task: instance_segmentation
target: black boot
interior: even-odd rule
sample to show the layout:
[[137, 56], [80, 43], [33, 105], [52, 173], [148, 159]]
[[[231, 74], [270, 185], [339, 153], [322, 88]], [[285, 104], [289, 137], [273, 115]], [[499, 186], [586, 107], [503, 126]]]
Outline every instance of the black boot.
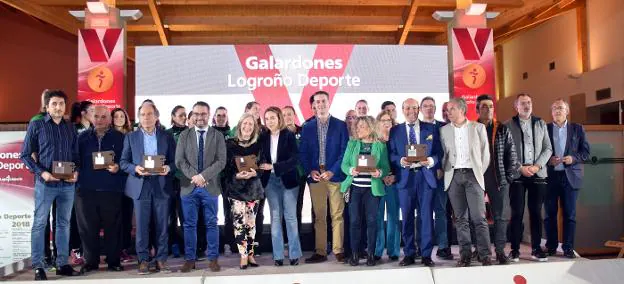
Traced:
[[349, 263], [352, 266], [358, 266], [359, 264], [359, 257], [358, 253], [354, 253], [356, 252], [352, 253]]

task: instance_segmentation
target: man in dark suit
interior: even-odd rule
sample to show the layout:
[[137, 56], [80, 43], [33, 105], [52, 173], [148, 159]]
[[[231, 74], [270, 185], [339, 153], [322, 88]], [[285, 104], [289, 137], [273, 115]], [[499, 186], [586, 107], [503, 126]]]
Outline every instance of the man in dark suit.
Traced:
[[332, 249], [338, 262], [344, 262], [343, 240], [344, 236], [343, 218], [344, 204], [343, 197], [340, 191], [340, 184], [346, 177], [340, 168], [349, 137], [346, 123], [329, 115], [329, 93], [322, 91], [318, 91], [312, 95], [314, 101], [313, 105], [316, 109], [316, 119], [310, 121], [303, 125], [299, 150], [300, 159], [309, 183], [313, 209], [315, 219], [314, 223], [315, 233], [315, 254], [304, 261], [308, 263], [315, 263], [327, 261], [327, 236], [327, 199], [329, 199], [332, 223]]
[[[220, 271], [220, 267], [217, 261], [219, 254], [219, 235], [217, 223], [218, 205], [218, 197], [221, 192], [221, 187], [219, 174], [225, 166], [226, 160], [226, 149], [224, 137], [218, 130], [208, 127], [208, 119], [210, 115], [210, 109], [207, 103], [200, 101], [193, 106], [193, 112], [196, 117], [195, 127], [183, 131], [180, 135], [176, 149], [176, 166], [184, 175], [180, 178], [181, 188], [181, 196], [184, 219], [185, 259], [181, 272], [189, 272], [195, 268], [197, 239], [197, 223], [199, 214], [203, 214], [206, 230], [206, 236], [208, 247], [209, 269], [214, 272]], [[201, 207], [204, 212], [198, 212]]]
[[[434, 232], [434, 238], [437, 242], [438, 246], [436, 256], [442, 259], [448, 260], [452, 260], [453, 256], [451, 252], [448, 232], [449, 225], [452, 225], [451, 214], [447, 214], [448, 200], [448, 193], [444, 190], [443, 183], [443, 172], [441, 169], [437, 169], [436, 174], [438, 185], [434, 190], [433, 204], [432, 206], [435, 213]], [[420, 106], [422, 110], [423, 117], [422, 121], [433, 124], [437, 131], [448, 123], [436, 120], [435, 118], [436, 106], [434, 97], [427, 96], [421, 100]], [[420, 240], [420, 233], [416, 236], [417, 242]], [[417, 249], [417, 256], [419, 253], [419, 249]]]
[[551, 107], [553, 122], [547, 124], [550, 141], [553, 147], [553, 154], [548, 163], [548, 190], [545, 203], [546, 211], [545, 226], [547, 233], [547, 241], [546, 245], [549, 255], [555, 255], [558, 247], [558, 231], [557, 224], [558, 202], [561, 201], [563, 220], [563, 232], [562, 249], [566, 258], [575, 258], [574, 246], [576, 205], [579, 190], [582, 186], [583, 178], [583, 167], [582, 162], [589, 158], [590, 148], [582, 125], [566, 121], [569, 110], [568, 104], [561, 99], [557, 99]]
[[[432, 251], [433, 211], [433, 192], [437, 185], [436, 171], [441, 157], [441, 149], [439, 131], [431, 124], [418, 121], [419, 103], [413, 99], [408, 99], [403, 102], [402, 109], [406, 122], [393, 127], [390, 132], [388, 145], [392, 169], [396, 175], [402, 218], [402, 235], [404, 243], [404, 258], [398, 265], [407, 266], [415, 263], [415, 256], [416, 252], [415, 243], [414, 211], [418, 209], [418, 218], [421, 224], [418, 230], [421, 235], [420, 245], [422, 256], [422, 263], [426, 266], [434, 266], [431, 256]], [[411, 163], [406, 160], [406, 145], [423, 144], [427, 146], [426, 161], [415, 163]]]
[[[125, 137], [124, 146], [120, 162], [122, 170], [129, 175], [126, 183], [125, 194], [134, 200], [134, 205], [137, 231], [136, 236], [136, 247], [139, 263], [138, 274], [144, 275], [149, 273], [148, 259], [149, 229], [150, 219], [155, 222], [155, 231], [157, 249], [156, 264], [158, 270], [164, 273], [171, 272], [166, 262], [168, 254], [168, 236], [167, 231], [169, 216], [169, 200], [172, 189], [172, 179], [175, 172], [175, 142], [172, 136], [155, 125], [158, 119], [156, 106], [152, 104], [143, 104], [139, 109], [140, 128]], [[143, 166], [144, 155], [160, 155], [165, 156], [164, 171], [157, 174], [151, 174]]]

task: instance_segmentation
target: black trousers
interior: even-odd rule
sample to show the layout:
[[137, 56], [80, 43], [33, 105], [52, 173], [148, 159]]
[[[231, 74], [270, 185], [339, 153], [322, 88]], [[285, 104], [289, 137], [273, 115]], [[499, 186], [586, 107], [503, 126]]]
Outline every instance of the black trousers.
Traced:
[[107, 262], [109, 266], [116, 266], [120, 265], [120, 252], [121, 248], [120, 244], [121, 222], [122, 212], [121, 208], [122, 203], [123, 193], [119, 192], [100, 192], [79, 190], [76, 194], [75, 203], [76, 217], [81, 239], [85, 259], [87, 264], [98, 267], [100, 259], [100, 228], [104, 228], [104, 251], [106, 255]]
[[[255, 239], [258, 243], [262, 238], [264, 226], [264, 208], [266, 201], [266, 197], [258, 202], [259, 206], [258, 207], [258, 211], [256, 217], [256, 235]], [[261, 244], [258, 245], [258, 246], [254, 248], [254, 252], [258, 255], [262, 252]]]
[[127, 250], [134, 251], [135, 244], [132, 240], [131, 232], [133, 227], [132, 223], [134, 212], [134, 203], [131, 198], [124, 195], [122, 198], [122, 216], [121, 248]]
[[230, 201], [228, 199], [227, 192], [223, 190], [222, 195], [222, 200], [224, 216], [224, 225], [221, 232], [220, 237], [220, 243], [219, 241], [220, 246], [219, 250], [224, 252], [224, 245], [227, 244], [230, 246], [230, 251], [233, 253], [239, 253], [234, 239], [234, 231], [232, 213]]
[[179, 249], [182, 254], [184, 253], [184, 243], [183, 228], [178, 224], [183, 224], [183, 214], [181, 205], [180, 188], [180, 180], [177, 178], [173, 178], [173, 192], [171, 196], [170, 203], [169, 226], [168, 230], [169, 236], [169, 251], [172, 251], [171, 247], [173, 244], [177, 244]]
[[531, 243], [532, 249], [540, 249], [543, 224], [542, 210], [547, 190], [547, 186], [546, 179], [534, 177], [529, 178], [521, 177], [513, 182], [510, 189], [511, 221], [511, 237], [510, 235], [511, 249], [514, 251], [518, 251], [520, 247], [520, 243], [522, 239], [523, 231], [523, 222], [525, 203], [528, 206], [531, 232]]

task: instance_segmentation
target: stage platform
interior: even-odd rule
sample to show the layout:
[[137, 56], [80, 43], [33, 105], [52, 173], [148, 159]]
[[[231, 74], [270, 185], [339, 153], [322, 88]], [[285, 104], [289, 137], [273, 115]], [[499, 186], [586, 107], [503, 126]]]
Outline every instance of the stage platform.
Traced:
[[[317, 273], [338, 272], [373, 271], [385, 270], [420, 268], [430, 271], [419, 263], [408, 267], [400, 267], [397, 261], [391, 261], [384, 255], [379, 264], [373, 267], [367, 267], [364, 260], [360, 260], [360, 266], [354, 267], [347, 264], [337, 263], [333, 255], [329, 256], [327, 262], [316, 264], [306, 264], [303, 258], [309, 257], [313, 252], [305, 252], [298, 266], [290, 266], [287, 262], [281, 267], [275, 267], [270, 253], [264, 253], [256, 258], [261, 267], [239, 270], [239, 258], [237, 254], [222, 256], [218, 259], [223, 270], [216, 273], [206, 270], [208, 261], [197, 262], [197, 269], [190, 273], [182, 273], [178, 272], [183, 263], [183, 258], [170, 258], [168, 262], [173, 272], [168, 274], [160, 273], [153, 273], [149, 275], [137, 275], [137, 262], [124, 263], [125, 272], [110, 272], [106, 270], [106, 265], [102, 264], [99, 271], [91, 272], [86, 275], [78, 277], [57, 277], [54, 272], [48, 272], [48, 279], [53, 280], [57, 279], [68, 280], [98, 280], [100, 284], [102, 280], [143, 279], [200, 277], [209, 282], [210, 278], [222, 276], [255, 276], [282, 274]], [[458, 247], [453, 245], [452, 249], [455, 260], [440, 260], [435, 257], [436, 247], [432, 255], [436, 265], [432, 270], [444, 269], [448, 268], [459, 269], [454, 267], [458, 257]], [[26, 269], [2, 279], [6, 281], [30, 281], [34, 280], [34, 272], [30, 269]], [[521, 245], [521, 259], [519, 263], [513, 263], [508, 266], [520, 266], [537, 262], [530, 260], [530, 246]], [[572, 260], [563, 257], [561, 251], [557, 256], [549, 257], [548, 263], [579, 261], [587, 261], [586, 259], [580, 258]], [[481, 267], [480, 263], [473, 261], [473, 267]], [[177, 282], [184, 279], [169, 279]], [[77, 265], [76, 269], [81, 268]]]

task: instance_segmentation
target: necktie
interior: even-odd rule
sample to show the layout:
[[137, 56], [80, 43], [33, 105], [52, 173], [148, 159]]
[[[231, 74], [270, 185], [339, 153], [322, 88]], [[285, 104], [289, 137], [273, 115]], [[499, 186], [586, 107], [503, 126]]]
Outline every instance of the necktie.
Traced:
[[415, 129], [414, 131], [415, 124], [408, 124], [409, 128], [410, 126], [409, 133], [409, 143], [412, 144], [417, 144], [416, 136]]
[[203, 135], [205, 132], [205, 130], [198, 130], [199, 139], [198, 152], [198, 172], [199, 172], [203, 171], [204, 167], [204, 163], [203, 159], [204, 155], [204, 139]]

